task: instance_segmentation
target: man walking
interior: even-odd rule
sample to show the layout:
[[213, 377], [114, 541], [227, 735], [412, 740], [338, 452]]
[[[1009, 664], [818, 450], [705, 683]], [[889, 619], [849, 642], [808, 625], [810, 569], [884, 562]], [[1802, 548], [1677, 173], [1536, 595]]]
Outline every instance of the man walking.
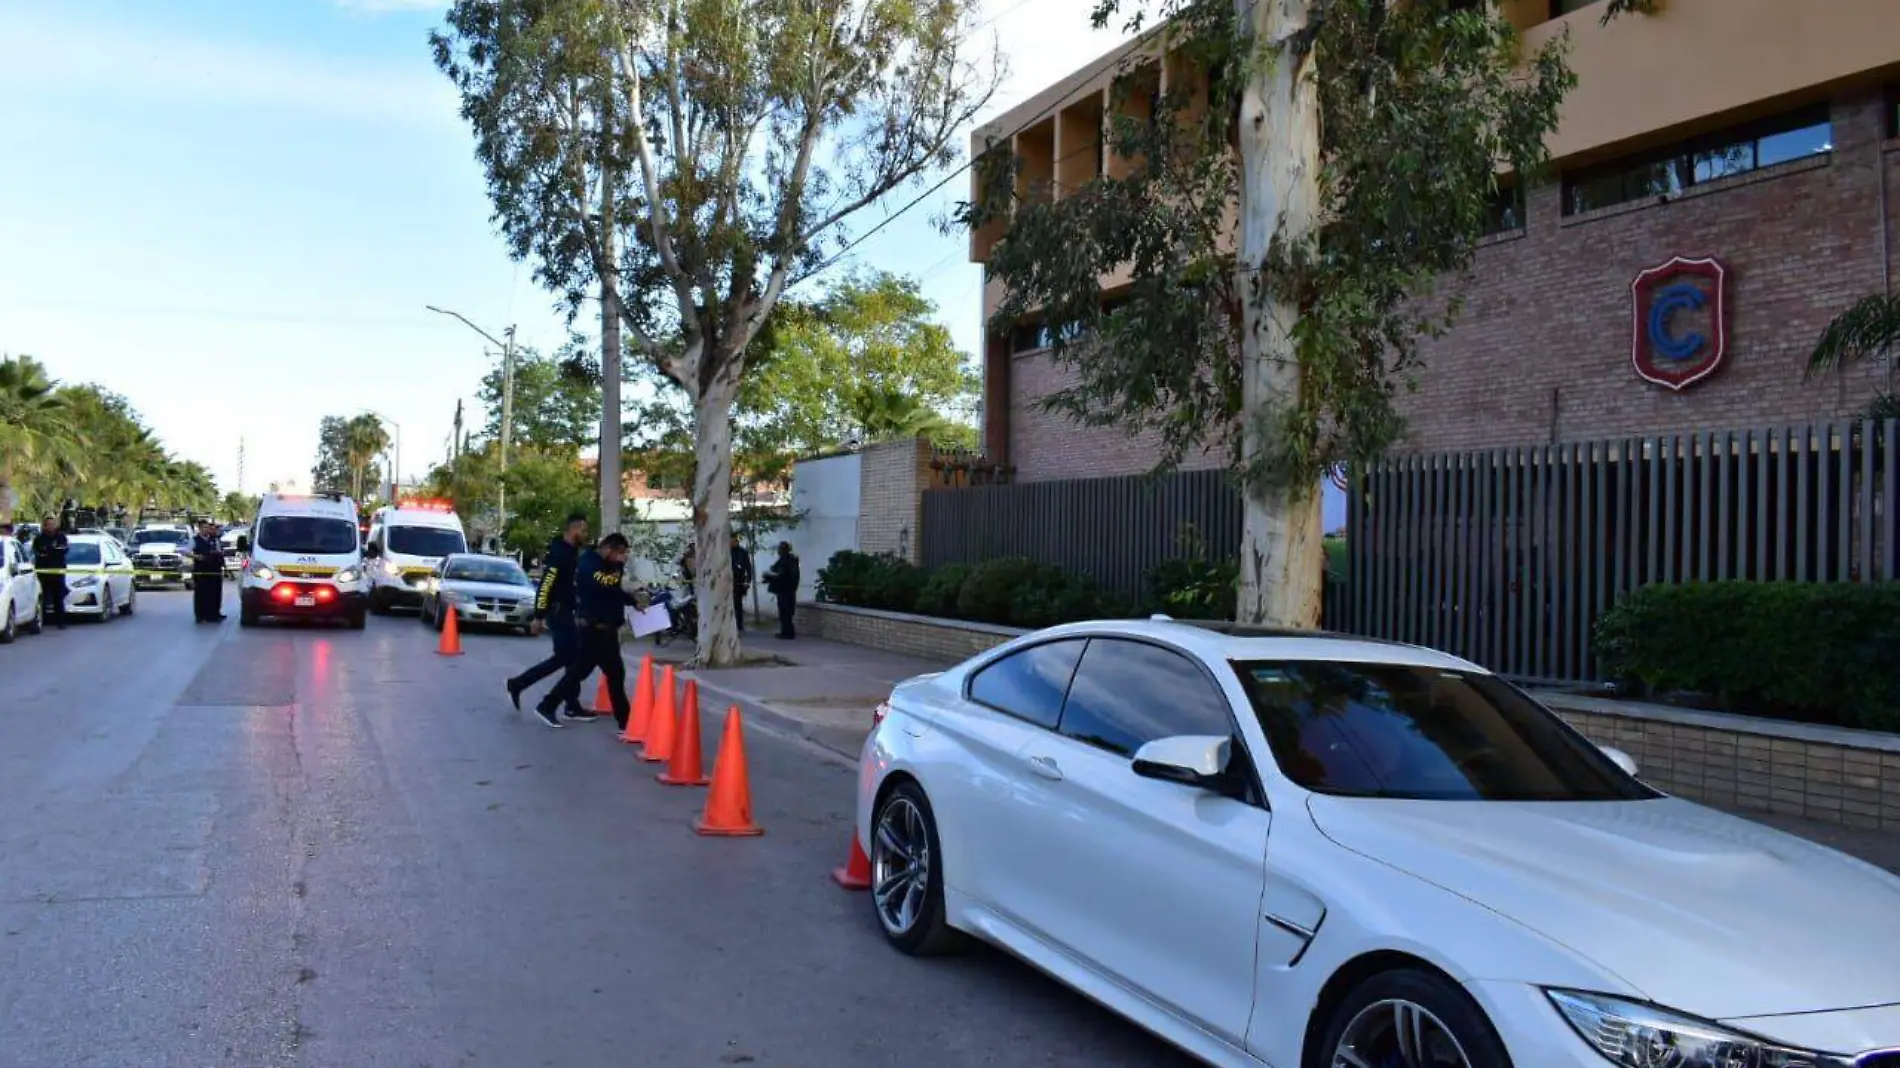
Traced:
[[798, 559], [788, 541], [781, 541], [777, 548], [777, 558], [765, 577], [766, 588], [775, 595], [778, 619], [778, 638], [788, 640], [796, 638], [794, 622], [797, 594], [801, 579]]
[[[568, 516], [562, 532], [550, 541], [544, 557], [544, 570], [536, 595], [534, 627], [545, 628], [551, 637], [552, 655], [508, 680], [506, 686], [511, 701], [518, 711], [521, 707], [521, 693], [542, 679], [566, 669], [575, 659], [579, 645], [574, 617], [576, 569], [579, 561], [580, 547], [587, 540], [588, 522], [584, 513], [575, 512]], [[579, 705], [577, 692], [569, 696], [564, 715], [569, 720], [586, 721], [594, 718]]]
[[[558, 684], [538, 702], [536, 710], [542, 722], [553, 729], [563, 725], [553, 711], [562, 701], [573, 702], [579, 694], [581, 683], [593, 669], [600, 670], [606, 682], [616, 724], [624, 734], [630, 715], [619, 636], [627, 605], [644, 606], [644, 599], [625, 591], [622, 586], [630, 542], [617, 532], [606, 535], [596, 548], [580, 555], [575, 575], [575, 622], [578, 632], [578, 651]], [[592, 720], [596, 715], [584, 714], [577, 719]]]
[[225, 619], [222, 609], [222, 589], [224, 556], [215, 526], [208, 520], [201, 520], [192, 547], [192, 565], [195, 619], [197, 623], [216, 623]]
[[43, 618], [60, 630], [66, 629], [66, 578], [64, 571], [67, 565], [68, 540], [55, 516], [49, 515], [43, 518], [39, 534], [35, 536], [33, 543], [34, 564], [40, 579]]
[[746, 596], [753, 580], [753, 562], [750, 554], [743, 547], [739, 537], [735, 532], [730, 539], [730, 550], [737, 629], [743, 632], [746, 615]]

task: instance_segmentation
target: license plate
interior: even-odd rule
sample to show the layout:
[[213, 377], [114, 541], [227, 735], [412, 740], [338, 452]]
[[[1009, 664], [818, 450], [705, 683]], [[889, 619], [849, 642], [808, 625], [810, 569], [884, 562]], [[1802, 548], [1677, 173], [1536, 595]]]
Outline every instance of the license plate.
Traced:
[[317, 599], [313, 596], [299, 596], [295, 598], [294, 603], [297, 607], [311, 607], [315, 605]]

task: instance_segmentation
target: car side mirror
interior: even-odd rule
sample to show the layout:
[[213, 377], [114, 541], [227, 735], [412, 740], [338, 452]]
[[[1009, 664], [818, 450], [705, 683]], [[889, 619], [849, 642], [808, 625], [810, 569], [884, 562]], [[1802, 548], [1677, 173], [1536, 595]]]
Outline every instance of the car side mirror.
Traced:
[[1222, 790], [1225, 785], [1231, 757], [1231, 737], [1184, 735], [1156, 739], [1141, 746], [1133, 758], [1132, 770], [1138, 776], [1210, 790]]
[[247, 536], [239, 536], [235, 541], [235, 548], [240, 553], [248, 553], [250, 549], [250, 542]]
[[1599, 746], [1599, 750], [1623, 771], [1631, 777], [1638, 777], [1638, 766], [1635, 760], [1626, 752], [1618, 748], [1607, 746]]

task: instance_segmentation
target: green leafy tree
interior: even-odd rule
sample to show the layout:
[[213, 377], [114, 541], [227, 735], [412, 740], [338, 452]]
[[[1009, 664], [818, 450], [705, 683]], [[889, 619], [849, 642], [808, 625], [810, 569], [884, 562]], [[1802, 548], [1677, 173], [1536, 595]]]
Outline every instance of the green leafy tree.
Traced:
[[[528, 347], [516, 351], [512, 411], [511, 442], [525, 445], [583, 447], [594, 442], [601, 406], [598, 364], [577, 343], [550, 357]], [[485, 432], [488, 437], [499, 439], [503, 388], [503, 369], [499, 358], [482, 381], [479, 396], [488, 414]]]
[[[951, 159], [962, 129], [987, 100], [995, 82], [978, 72], [963, 47], [979, 16], [976, 0], [505, 0], [457, 0], [433, 41], [436, 61], [457, 87], [488, 176], [496, 220], [516, 256], [535, 260], [537, 277], [576, 308], [597, 291], [602, 312], [602, 524], [618, 527], [622, 330], [631, 351], [681, 391], [691, 410], [696, 475], [691, 492], [696, 544], [702, 556], [724, 551], [728, 538], [734, 438], [731, 419], [752, 343], [786, 292], [823, 266], [848, 219]], [[708, 568], [699, 581], [701, 663], [734, 663], [740, 653], [725, 569]]]
[[366, 493], [374, 494], [381, 481], [381, 469], [376, 459], [390, 446], [390, 435], [377, 415], [361, 414], [349, 419], [345, 426], [343, 437], [344, 458], [351, 475], [351, 496], [358, 501], [364, 500]]
[[9, 508], [30, 515], [44, 511], [51, 499], [77, 469], [76, 435], [68, 403], [40, 362], [28, 356], [0, 356], [0, 511]]
[[578, 450], [570, 446], [527, 446], [511, 451], [508, 471], [504, 477], [508, 489], [509, 517], [502, 541], [510, 549], [534, 555], [540, 553], [568, 515], [578, 511], [589, 514], [591, 522], [596, 522], [594, 480], [581, 464]]
[[349, 454], [349, 434], [350, 416], [324, 416], [320, 423], [317, 453], [310, 477], [311, 491], [319, 493], [331, 492], [340, 493], [353, 489], [354, 475]]
[[[1829, 323], [1813, 350], [1804, 374], [1804, 381], [1829, 373], [1845, 373], [1847, 369], [1883, 355], [1892, 360], [1896, 346], [1900, 348], [1900, 296], [1875, 294], [1860, 299]], [[1900, 395], [1882, 388], [1862, 413], [1865, 418], [1873, 420], [1900, 418]]]
[[[1238, 618], [1299, 627], [1318, 623], [1323, 559], [1319, 482], [1331, 465], [1377, 458], [1404, 433], [1392, 400], [1418, 366], [1417, 340], [1446, 326], [1458, 303], [1430, 298], [1431, 283], [1467, 268], [1504, 168], [1528, 180], [1548, 161], [1545, 143], [1573, 77], [1563, 63], [1561, 40], [1531, 53], [1493, 5], [1444, 0], [1161, 0], [1158, 45], [1207, 77], [1174, 79], [1153, 100], [1153, 121], [1134, 118], [1127, 100], [1150, 89], [1134, 71], [1118, 80], [1107, 147], [1130, 166], [1052, 199], [1045, 188], [1019, 191], [1006, 144], [983, 153], [980, 194], [960, 215], [972, 227], [1009, 217], [986, 266], [1005, 291], [994, 328], [1039, 320], [1049, 330], [1054, 360], [1075, 372], [1074, 384], [1046, 399], [1048, 406], [1086, 423], [1154, 430], [1162, 443], [1162, 467], [1204, 448], [1224, 452], [1245, 489]], [[1131, 281], [1106, 307], [1099, 280], [1116, 274]], [[1604, 18], [1645, 7], [1639, 0], [1610, 0]], [[1096, 25], [1115, 17], [1121, 0], [1101, 0]]]
[[260, 497], [235, 491], [225, 493], [219, 504], [217, 511], [220, 517], [227, 523], [248, 523], [255, 515], [260, 503]]
[[936, 309], [913, 280], [883, 272], [848, 279], [832, 287], [819, 302], [788, 307], [775, 331], [755, 346], [756, 370], [742, 386], [734, 422], [774, 423], [790, 449], [805, 453], [827, 451], [852, 440], [874, 441], [922, 434], [943, 445], [973, 444], [976, 431], [966, 418], [974, 411], [978, 382], [970, 358], [956, 349], [948, 330], [932, 320]]

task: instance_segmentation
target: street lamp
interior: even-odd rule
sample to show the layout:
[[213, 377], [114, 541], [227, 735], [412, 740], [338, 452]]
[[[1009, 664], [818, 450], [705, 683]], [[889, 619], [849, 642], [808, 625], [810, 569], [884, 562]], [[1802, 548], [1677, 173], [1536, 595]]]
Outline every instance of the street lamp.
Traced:
[[505, 530], [507, 518], [506, 507], [506, 476], [511, 435], [514, 382], [514, 348], [516, 329], [512, 324], [503, 331], [506, 341], [499, 340], [459, 313], [430, 305], [424, 305], [429, 311], [455, 318], [503, 351], [504, 374], [503, 383], [499, 461], [502, 478], [498, 488], [498, 536]]

